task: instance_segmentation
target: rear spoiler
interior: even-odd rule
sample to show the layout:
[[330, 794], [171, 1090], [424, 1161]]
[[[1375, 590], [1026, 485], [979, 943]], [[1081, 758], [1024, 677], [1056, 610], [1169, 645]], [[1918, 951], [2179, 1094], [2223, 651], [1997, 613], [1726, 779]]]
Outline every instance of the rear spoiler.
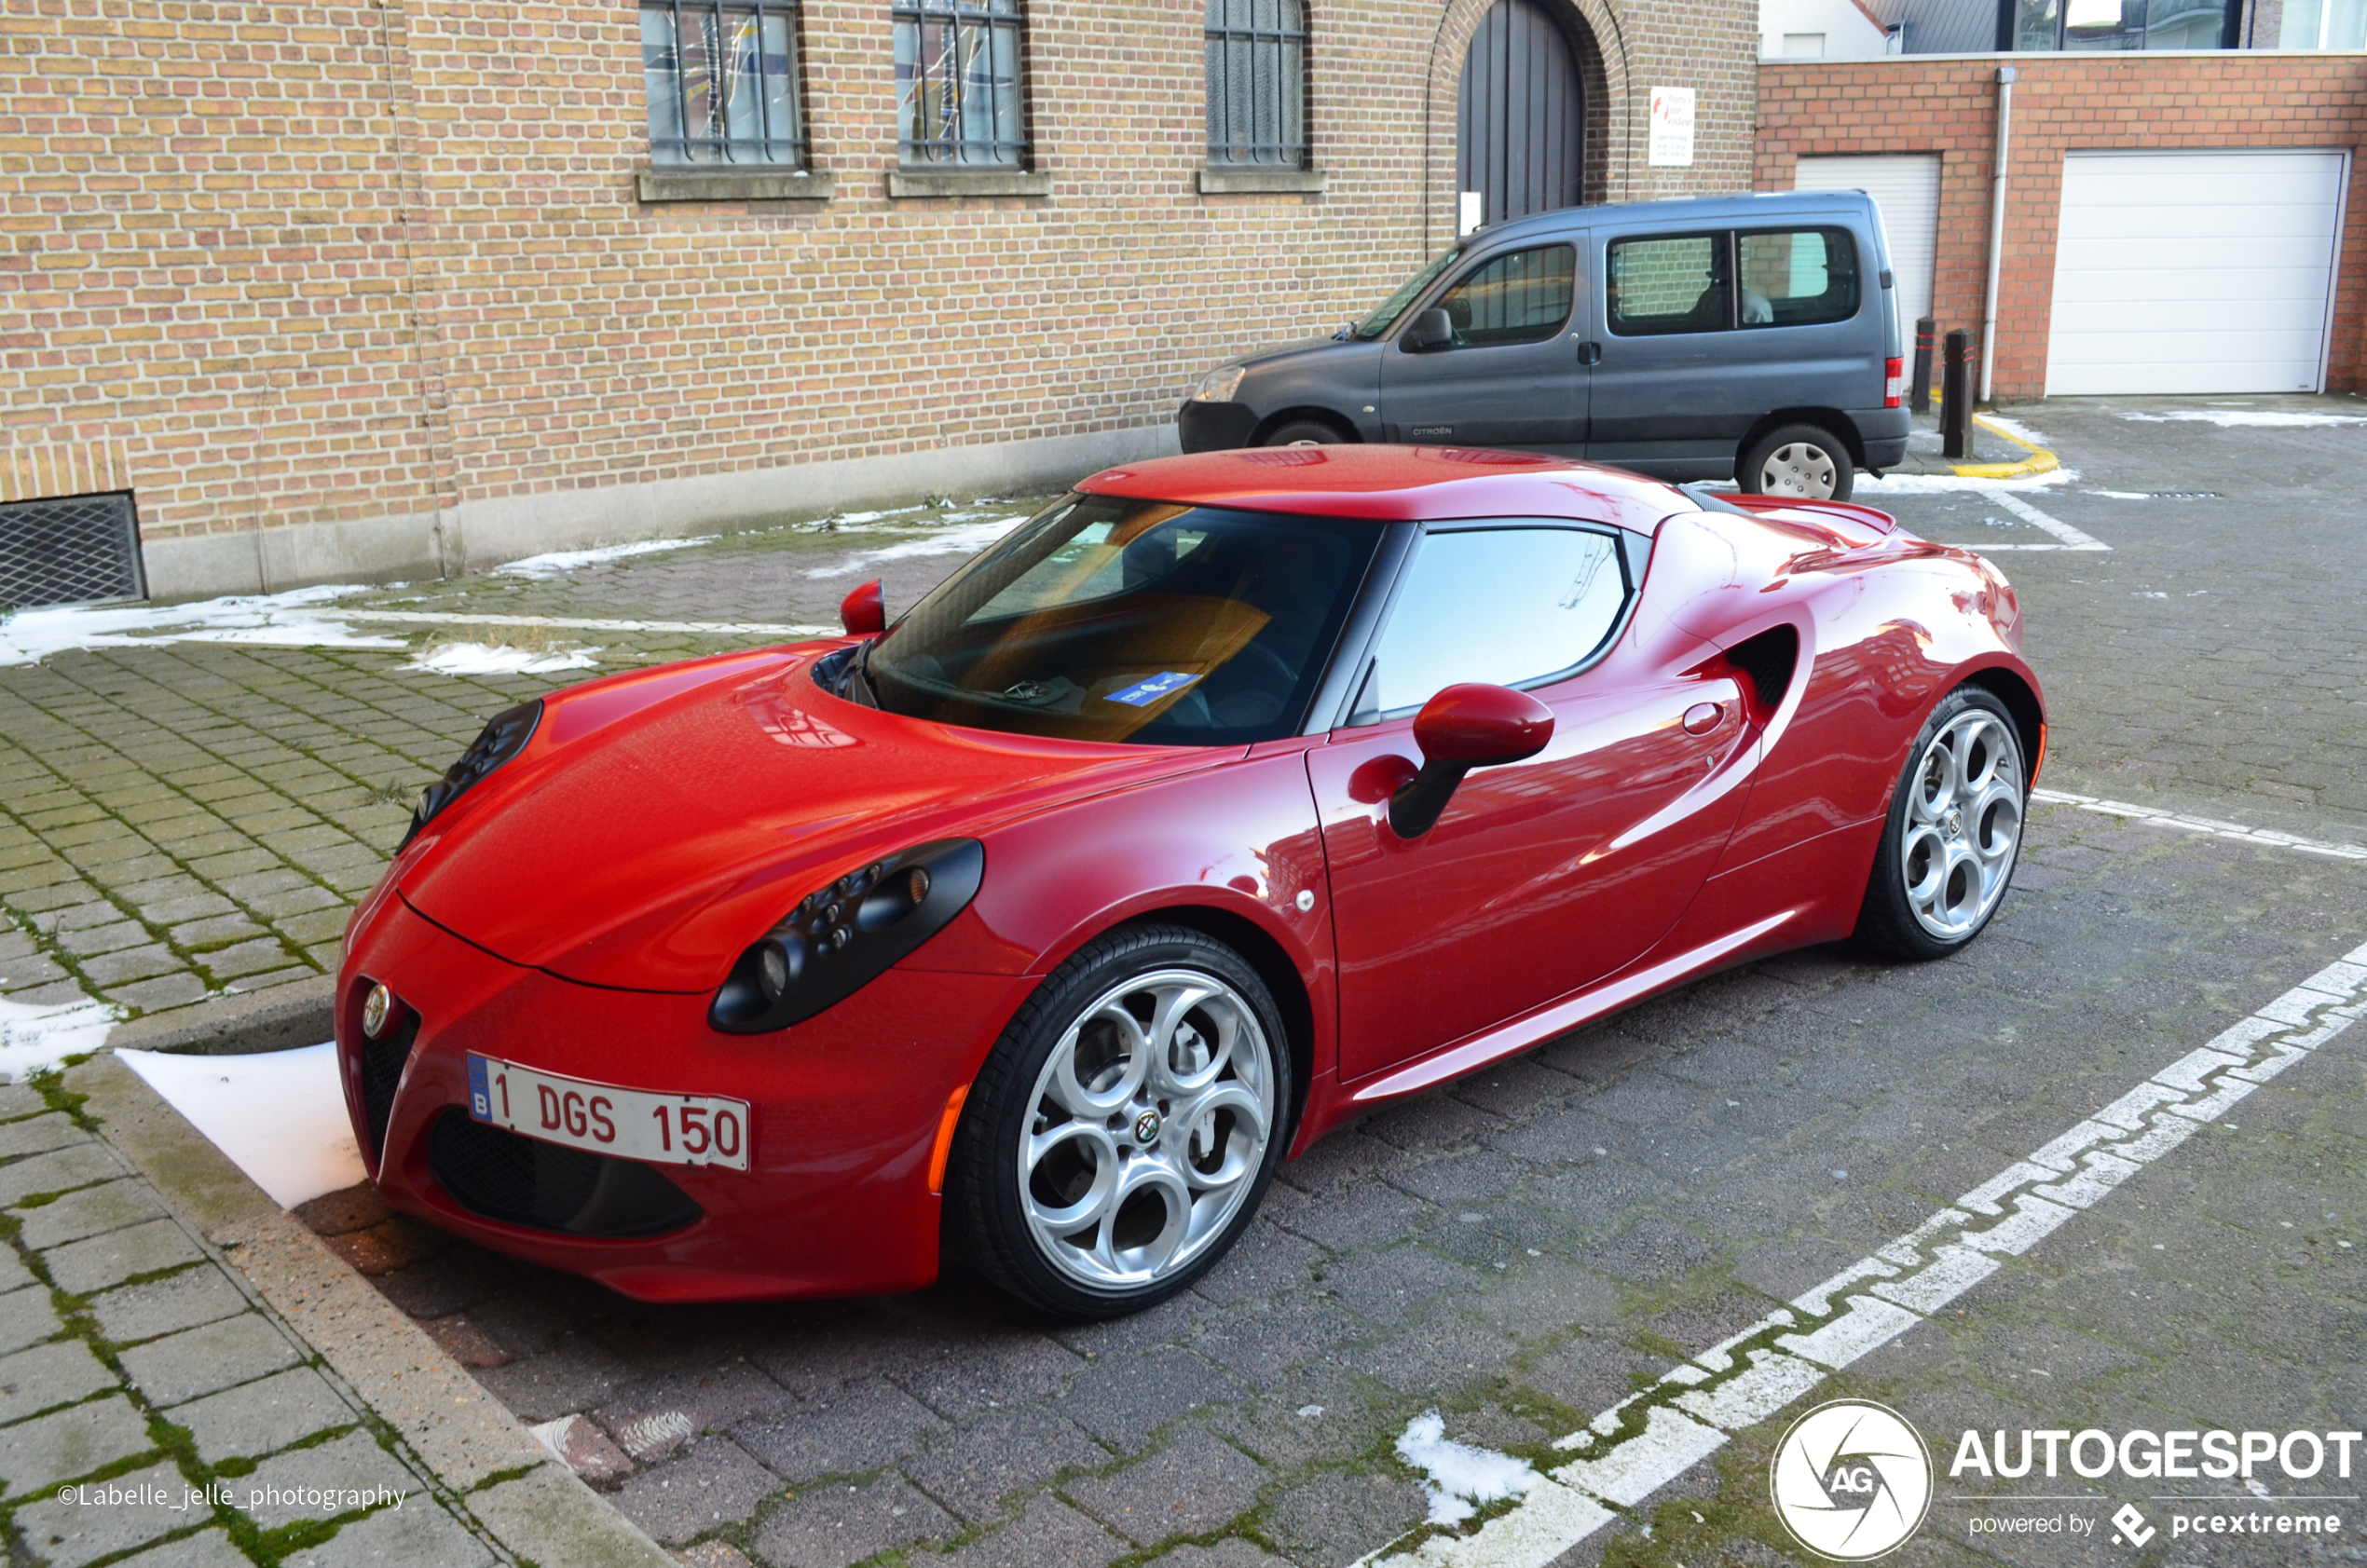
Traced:
[[1750, 494], [1707, 496], [1694, 486], [1685, 486], [1686, 493], [1707, 507], [1712, 500], [1727, 504], [1725, 508], [1752, 513], [1782, 510], [1825, 513], [1868, 525], [1886, 535], [1897, 531], [1895, 519], [1883, 511], [1849, 502], [1799, 498]]

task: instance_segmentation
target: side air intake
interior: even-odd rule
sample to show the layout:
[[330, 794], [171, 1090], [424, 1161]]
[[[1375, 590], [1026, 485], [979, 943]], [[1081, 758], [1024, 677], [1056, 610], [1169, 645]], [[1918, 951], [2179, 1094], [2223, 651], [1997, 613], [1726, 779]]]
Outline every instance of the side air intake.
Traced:
[[1780, 625], [1759, 634], [1725, 651], [1728, 662], [1749, 678], [1757, 706], [1761, 716], [1772, 715], [1780, 705], [1789, 689], [1798, 662], [1799, 644], [1798, 631], [1790, 625]]

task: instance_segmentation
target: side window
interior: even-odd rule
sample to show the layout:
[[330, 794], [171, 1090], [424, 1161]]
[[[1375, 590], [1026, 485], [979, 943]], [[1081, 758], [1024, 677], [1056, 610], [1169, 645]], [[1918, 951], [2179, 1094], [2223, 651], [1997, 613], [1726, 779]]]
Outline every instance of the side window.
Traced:
[[1204, 22], [1209, 163], [1212, 166], [1305, 168], [1307, 161], [1306, 62], [1308, 40], [1301, 0], [1207, 0]]
[[695, 4], [688, 0], [645, 0], [640, 14], [649, 132], [652, 165], [741, 163], [802, 167], [806, 149], [799, 99], [798, 8], [793, 0], [734, 0], [727, 5]]
[[1576, 247], [1565, 243], [1515, 252], [1485, 263], [1454, 284], [1439, 303], [1455, 325], [1454, 348], [1496, 346], [1540, 341], [1555, 337], [1570, 317], [1576, 277]]
[[901, 162], [906, 168], [925, 169], [953, 166], [1022, 168], [1029, 151], [1024, 130], [1021, 47], [1024, 25], [1018, 0], [892, 0]]
[[1359, 722], [1412, 712], [1444, 687], [1464, 681], [1518, 686], [1568, 669], [1594, 652], [1617, 622], [1628, 593], [1617, 541], [1608, 534], [1566, 527], [1538, 526], [1430, 533], [1423, 539], [1378, 642], [1375, 668], [1358, 706]]
[[1799, 325], [1841, 321], [1855, 316], [1860, 303], [1860, 279], [1854, 239], [1845, 229], [1822, 228], [1813, 230], [1744, 234], [1737, 236], [1741, 293], [1740, 319], [1742, 327]]
[[1608, 248], [1608, 308], [1610, 332], [1622, 335], [1650, 335], [1725, 330], [1730, 324], [1726, 236], [1720, 233], [1615, 239]]

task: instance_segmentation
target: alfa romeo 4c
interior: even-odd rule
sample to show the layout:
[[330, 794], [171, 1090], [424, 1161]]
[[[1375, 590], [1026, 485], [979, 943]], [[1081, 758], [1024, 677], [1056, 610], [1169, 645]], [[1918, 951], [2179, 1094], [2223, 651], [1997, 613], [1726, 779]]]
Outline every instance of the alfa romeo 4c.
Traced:
[[1580, 463], [1484, 450], [1337, 446], [1261, 449], [1147, 462], [1094, 475], [882, 627], [876, 584], [849, 596], [846, 634], [596, 679], [499, 714], [421, 803], [409, 837], [349, 927], [336, 1025], [348, 1104], [372, 1175], [390, 1203], [491, 1247], [654, 1300], [790, 1297], [919, 1288], [955, 1250], [1006, 1288], [1059, 1314], [1100, 1316], [1144, 1307], [1209, 1271], [1251, 1221], [1278, 1163], [1351, 1118], [1530, 1049], [1660, 990], [1783, 949], [1851, 936], [1903, 960], [1947, 955], [1982, 930], [2007, 887], [2046, 729], [2011, 586], [1986, 562], [1849, 503], [1720, 499]]

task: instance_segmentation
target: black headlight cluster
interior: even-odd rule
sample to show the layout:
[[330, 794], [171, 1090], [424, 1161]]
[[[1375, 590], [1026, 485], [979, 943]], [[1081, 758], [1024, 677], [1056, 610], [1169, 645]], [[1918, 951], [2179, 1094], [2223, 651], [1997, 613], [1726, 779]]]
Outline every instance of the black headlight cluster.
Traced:
[[542, 711], [542, 701], [538, 699], [497, 713], [440, 781], [425, 789], [414, 811], [409, 829], [396, 852], [400, 853], [438, 813], [475, 784], [522, 751], [534, 733]]
[[742, 954], [710, 1006], [710, 1023], [726, 1033], [754, 1033], [778, 1029], [816, 1015], [866, 985], [919, 947], [958, 915], [974, 899], [983, 877], [983, 846], [975, 839], [945, 839], [919, 845], [844, 876], [807, 895], [787, 917]]

